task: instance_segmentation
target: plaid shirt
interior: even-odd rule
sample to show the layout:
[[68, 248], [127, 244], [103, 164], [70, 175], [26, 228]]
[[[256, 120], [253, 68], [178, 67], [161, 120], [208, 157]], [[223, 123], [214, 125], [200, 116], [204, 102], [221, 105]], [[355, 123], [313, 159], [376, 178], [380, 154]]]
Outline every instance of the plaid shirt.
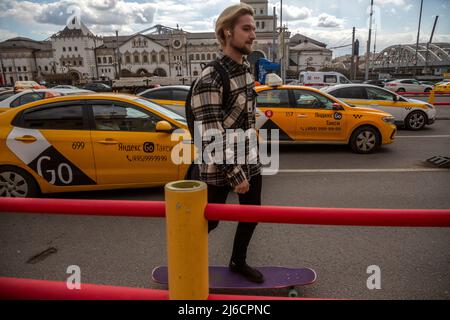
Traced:
[[235, 140], [227, 149], [226, 129], [240, 129], [244, 131], [255, 128], [256, 93], [254, 89], [254, 79], [250, 71], [249, 64], [245, 58], [242, 65], [220, 52], [217, 59], [228, 73], [230, 80], [230, 96], [228, 102], [229, 107], [223, 111], [222, 104], [222, 93], [223, 87], [220, 74], [215, 68], [210, 66], [204, 69], [193, 90], [191, 101], [192, 110], [195, 121], [201, 121], [201, 127], [204, 138], [205, 131], [209, 129], [218, 129], [222, 135], [222, 143], [202, 142], [202, 151], [209, 144], [214, 147], [216, 153], [222, 152], [223, 163], [205, 163], [205, 158], [200, 166], [200, 179], [209, 184], [220, 186], [228, 185], [235, 187], [246, 179], [250, 181], [252, 177], [261, 173], [261, 166], [256, 139], [245, 139], [245, 161], [237, 161], [239, 155], [234, 153], [234, 161], [226, 161], [236, 150], [239, 142]]

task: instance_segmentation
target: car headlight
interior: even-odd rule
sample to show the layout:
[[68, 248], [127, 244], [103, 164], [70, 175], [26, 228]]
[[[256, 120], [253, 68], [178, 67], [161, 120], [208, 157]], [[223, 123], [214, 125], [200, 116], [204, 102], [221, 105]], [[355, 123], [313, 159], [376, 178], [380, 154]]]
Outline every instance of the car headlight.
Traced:
[[393, 124], [395, 123], [395, 117], [391, 116], [387, 116], [385, 117], [384, 117], [381, 119], [385, 122]]
[[434, 106], [432, 104], [426, 103], [425, 106], [430, 109], [434, 109]]

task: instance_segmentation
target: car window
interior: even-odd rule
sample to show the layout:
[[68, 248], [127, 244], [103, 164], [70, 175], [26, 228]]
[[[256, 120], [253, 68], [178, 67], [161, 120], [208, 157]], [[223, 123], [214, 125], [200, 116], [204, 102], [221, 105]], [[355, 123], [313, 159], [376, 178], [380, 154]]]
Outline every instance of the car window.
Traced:
[[411, 84], [414, 83], [410, 80], [402, 80], [401, 83], [407, 84]]
[[317, 109], [325, 109], [332, 110], [333, 104], [334, 102], [326, 97], [318, 93], [306, 90], [293, 90], [296, 103], [298, 108]]
[[95, 127], [94, 130], [111, 131], [123, 131], [146, 132], [156, 132], [156, 124], [163, 119], [152, 113], [133, 106], [122, 106], [116, 105], [112, 104], [92, 104], [95, 123]]
[[35, 101], [40, 100], [43, 98], [43, 93], [31, 92], [22, 95], [16, 99], [12, 102], [11, 103], [11, 107], [17, 107], [25, 104], [31, 102]]
[[350, 82], [347, 78], [340, 76], [339, 79], [340, 79], [340, 83], [345, 84], [351, 83]]
[[258, 92], [257, 100], [257, 104], [261, 107], [283, 108], [289, 107], [289, 91], [287, 90], [279, 90], [275, 89], [273, 90], [267, 90]]
[[172, 100], [172, 91], [168, 89], [164, 89], [162, 90], [156, 90], [145, 93], [142, 96], [149, 99], [169, 100]]
[[346, 88], [341, 88], [336, 90], [330, 91], [328, 93], [338, 98], [355, 99], [366, 99], [367, 97], [365, 91], [363, 87], [348, 87]]
[[337, 76], [335, 75], [324, 75], [324, 83], [337, 83]]
[[367, 96], [369, 100], [380, 100], [395, 101], [395, 96], [394, 94], [384, 90], [376, 88], [367, 87], [366, 89], [367, 93]]
[[0, 101], [2, 101], [10, 97], [16, 93], [12, 92], [8, 92], [6, 93], [0, 94]]
[[83, 119], [83, 110], [81, 105], [66, 105], [62, 106], [54, 106], [46, 108], [31, 109], [24, 112], [22, 117], [21, 126], [26, 128], [37, 129], [80, 130], [84, 130]]
[[173, 111], [166, 108], [155, 103], [150, 100], [145, 99], [147, 98], [143, 98], [141, 99], [136, 99], [136, 102], [140, 103], [150, 108], [151, 109], [156, 111], [162, 114], [170, 119], [172, 119], [185, 124], [187, 123], [185, 117], [185, 116], [178, 114]]
[[173, 90], [173, 100], [180, 101], [185, 101], [187, 97], [188, 93], [188, 91], [186, 90], [182, 90], [177, 89]]

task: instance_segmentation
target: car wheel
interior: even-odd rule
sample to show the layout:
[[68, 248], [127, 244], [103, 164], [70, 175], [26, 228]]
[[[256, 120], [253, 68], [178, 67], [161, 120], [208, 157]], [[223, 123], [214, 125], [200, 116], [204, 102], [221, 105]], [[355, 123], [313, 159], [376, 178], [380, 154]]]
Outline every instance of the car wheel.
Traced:
[[35, 180], [30, 174], [23, 170], [15, 167], [9, 166], [5, 166], [0, 168], [0, 197], [37, 197], [39, 194], [39, 189]]
[[405, 89], [404, 88], [400, 88], [395, 92], [401, 93], [405, 92]]
[[405, 125], [407, 129], [412, 130], [419, 130], [423, 128], [425, 126], [426, 122], [426, 114], [420, 111], [414, 111], [409, 114], [408, 115], [405, 120]]
[[375, 128], [368, 126], [363, 126], [356, 129], [352, 134], [350, 140], [350, 146], [353, 151], [357, 153], [364, 154], [372, 153], [379, 147], [380, 143], [380, 138], [379, 134]]

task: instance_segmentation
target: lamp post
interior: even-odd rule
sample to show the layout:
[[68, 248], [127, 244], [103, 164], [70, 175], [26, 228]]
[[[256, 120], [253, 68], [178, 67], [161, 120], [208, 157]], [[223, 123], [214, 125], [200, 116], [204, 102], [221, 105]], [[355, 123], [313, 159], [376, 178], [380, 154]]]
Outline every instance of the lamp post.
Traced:
[[91, 70], [90, 76], [91, 74], [91, 80], [94, 80], [95, 78], [95, 70], [96, 66], [93, 64], [92, 64], [88, 67], [90, 67], [90, 72]]

